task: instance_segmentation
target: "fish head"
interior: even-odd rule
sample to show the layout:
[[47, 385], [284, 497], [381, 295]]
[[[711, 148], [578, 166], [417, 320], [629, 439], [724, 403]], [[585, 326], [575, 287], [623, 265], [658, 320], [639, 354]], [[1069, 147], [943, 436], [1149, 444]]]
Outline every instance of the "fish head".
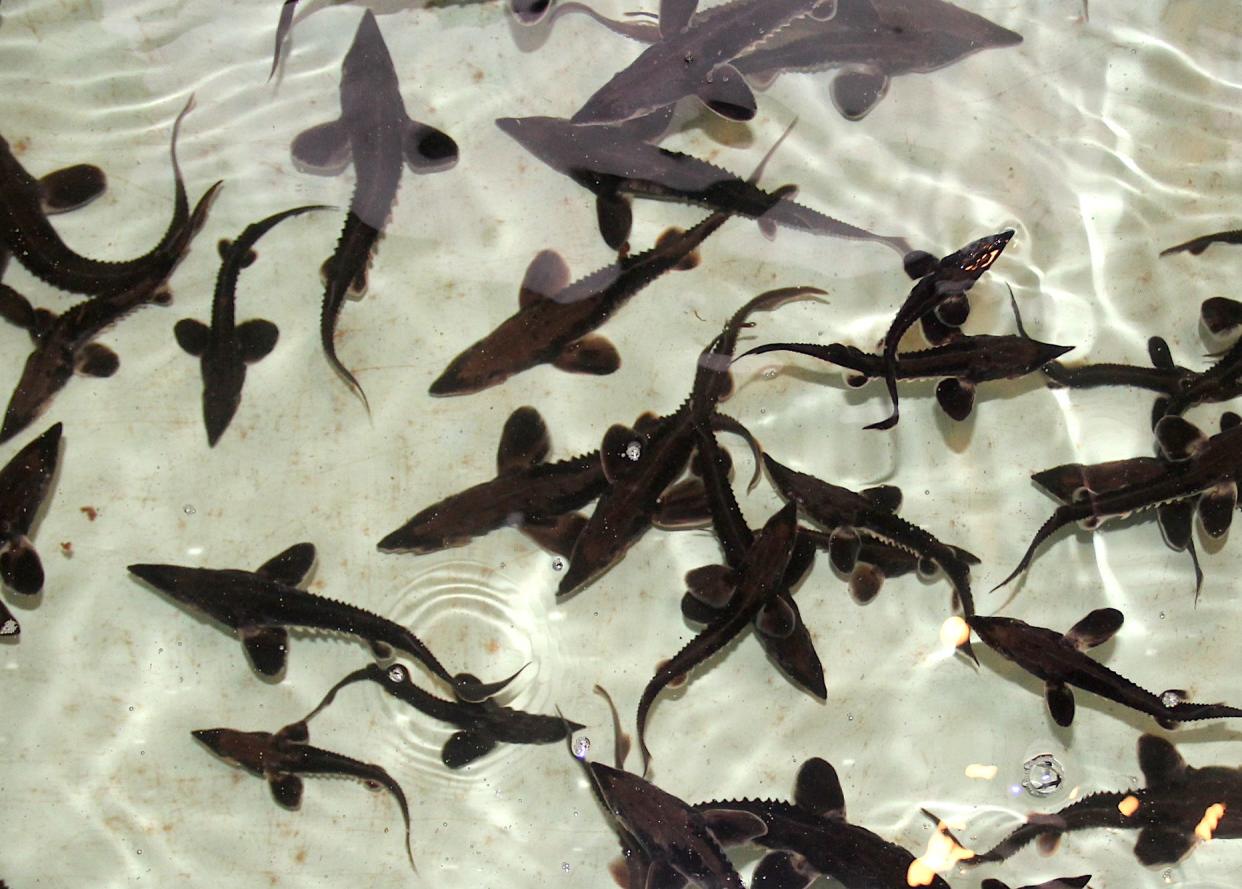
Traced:
[[27, 427], [40, 415], [56, 392], [63, 388], [73, 375], [74, 367], [74, 356], [72, 350], [43, 344], [37, 347], [28, 357], [21, 376], [8, 404], [0, 430], [0, 442], [8, 441]]
[[937, 292], [942, 295], [964, 292], [995, 263], [1013, 236], [1014, 230], [1007, 230], [975, 240], [957, 251], [942, 258], [934, 273]]
[[230, 354], [205, 354], [203, 360], [203, 413], [209, 446], [214, 446], [230, 423], [240, 403], [245, 376], [245, 364], [238, 349], [232, 348]]
[[267, 732], [244, 732], [226, 728], [205, 729], [191, 731], [192, 737], [206, 747], [215, 755], [256, 775], [262, 775], [266, 764], [274, 748], [275, 736]]
[[391, 107], [394, 100], [404, 116], [404, 106], [400, 96], [398, 79], [392, 59], [373, 13], [368, 9], [361, 19], [352, 44], [343, 62], [340, 89], [342, 115], [348, 117], [360, 112], [372, 114], [375, 108]]
[[976, 356], [974, 369], [979, 380], [1013, 378], [1029, 374], [1072, 350], [1073, 346], [1061, 346], [1019, 336], [1010, 335], [989, 338]]

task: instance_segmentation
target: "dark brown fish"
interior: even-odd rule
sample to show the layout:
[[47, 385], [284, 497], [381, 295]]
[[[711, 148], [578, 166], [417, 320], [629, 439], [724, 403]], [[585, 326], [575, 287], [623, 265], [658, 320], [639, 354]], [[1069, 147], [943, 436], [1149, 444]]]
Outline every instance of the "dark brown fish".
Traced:
[[1230, 244], [1242, 244], [1242, 229], [1219, 232], [1194, 238], [1188, 241], [1163, 250], [1160, 254], [1161, 257], [1181, 252], [1187, 252], [1193, 255], [1200, 255], [1210, 246], [1215, 243]]
[[414, 863], [410, 841], [410, 820], [407, 800], [400, 786], [383, 767], [310, 745], [306, 722], [302, 721], [286, 726], [275, 734], [264, 732], [244, 732], [226, 728], [219, 728], [191, 731], [192, 736], [221, 759], [267, 781], [275, 803], [292, 810], [300, 808], [303, 790], [302, 776], [332, 776], [356, 778], [371, 787], [387, 789], [399, 805], [405, 825], [405, 844], [408, 858], [413, 869]]
[[330, 365], [367, 405], [366, 396], [355, 377], [337, 358], [334, 341], [336, 323], [347, 295], [365, 293], [368, 268], [375, 249], [390, 218], [400, 184], [403, 164], [415, 173], [432, 173], [451, 168], [458, 160], [457, 144], [447, 134], [410, 118], [405, 109], [395, 68], [372, 11], [365, 11], [343, 64], [340, 86], [340, 118], [303, 131], [292, 143], [292, 156], [299, 169], [316, 175], [336, 175], [352, 162], [355, 173], [355, 185], [349, 209], [335, 252], [323, 265], [325, 285], [320, 325], [321, 344]]
[[[38, 554], [29, 538], [34, 521], [47, 497], [59, 462], [62, 427], [58, 422], [18, 451], [0, 471], [0, 577], [11, 590], [23, 596], [33, 596], [41, 591], [44, 581], [44, 571]], [[17, 636], [20, 632], [19, 623], [0, 600], [0, 636]]]
[[309, 573], [315, 561], [315, 547], [309, 543], [299, 543], [276, 556], [254, 571], [235, 569], [209, 569], [156, 564], [130, 564], [130, 572], [194, 612], [208, 616], [235, 633], [242, 642], [253, 669], [266, 677], [281, 677], [287, 662], [288, 630], [296, 627], [325, 630], [359, 637], [370, 645], [378, 658], [389, 658], [394, 651], [403, 651], [427, 667], [430, 672], [450, 685], [463, 700], [481, 701], [501, 690], [514, 677], [492, 684], [481, 684], [469, 677], [451, 675], [429, 649], [409, 629], [354, 605], [316, 595], [298, 588]]
[[1198, 840], [1197, 829], [1203, 829], [1214, 839], [1242, 839], [1242, 769], [1224, 766], [1191, 768], [1168, 741], [1146, 733], [1138, 739], [1138, 759], [1147, 787], [1117, 792], [1099, 792], [1083, 797], [1054, 814], [1035, 813], [993, 849], [970, 860], [970, 864], [1004, 861], [1034, 840], [1046, 853], [1054, 850], [1060, 837], [1066, 832], [1094, 828], [1135, 829], [1140, 832], [1133, 852], [1144, 866], [1172, 864], [1183, 858]]
[[1085, 651], [1109, 640], [1121, 627], [1125, 617], [1115, 608], [1094, 610], [1063, 634], [1012, 618], [971, 616], [967, 623], [991, 649], [1045, 682], [1045, 694], [1050, 712], [1058, 725], [1069, 726], [1073, 720], [1076, 705], [1070, 686], [1077, 687], [1154, 717], [1163, 727], [1171, 728], [1180, 722], [1242, 716], [1242, 710], [1221, 704], [1187, 703], [1185, 691], [1170, 689], [1156, 696], [1086, 655]]
[[177, 323], [174, 330], [177, 341], [188, 354], [199, 358], [203, 383], [203, 412], [209, 446], [214, 446], [234, 416], [240, 401], [247, 365], [262, 359], [275, 347], [279, 333], [273, 322], [254, 318], [239, 325], [235, 322], [236, 287], [241, 270], [252, 264], [257, 257], [253, 247], [262, 236], [281, 221], [313, 210], [330, 209], [322, 204], [283, 211], [246, 227], [235, 241], [222, 240], [219, 245], [222, 262], [213, 296], [210, 326], [188, 317]]
[[[1044, 882], [1040, 884], [1021, 887], [1021, 889], [1087, 889], [1092, 875], [1082, 875], [1075, 877], [1063, 877]], [[980, 889], [1011, 889], [1008, 885], [995, 878], [987, 878], [981, 884]]]

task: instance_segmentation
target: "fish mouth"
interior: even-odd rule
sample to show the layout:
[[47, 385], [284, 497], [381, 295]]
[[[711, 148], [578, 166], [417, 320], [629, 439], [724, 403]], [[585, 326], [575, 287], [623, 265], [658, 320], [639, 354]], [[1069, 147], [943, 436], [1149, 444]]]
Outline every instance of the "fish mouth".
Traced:
[[1075, 348], [1074, 346], [1065, 346], [1053, 344], [1040, 343], [1040, 364], [1041, 366], [1064, 355]]

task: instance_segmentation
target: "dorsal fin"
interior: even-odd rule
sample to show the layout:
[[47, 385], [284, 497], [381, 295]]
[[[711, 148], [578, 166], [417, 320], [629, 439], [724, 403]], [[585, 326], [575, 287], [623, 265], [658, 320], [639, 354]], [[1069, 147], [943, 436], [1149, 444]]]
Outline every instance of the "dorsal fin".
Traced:
[[537, 410], [531, 406], [523, 406], [515, 410], [507, 419], [502, 431], [497, 453], [497, 468], [500, 475], [531, 467], [544, 461], [550, 448], [550, 441], [546, 424]]
[[1155, 435], [1161, 451], [1167, 459], [1174, 461], [1191, 459], [1207, 443], [1207, 437], [1194, 425], [1180, 416], [1165, 416], [1160, 419], [1155, 428]]
[[1175, 365], [1173, 361], [1168, 343], [1162, 338], [1158, 336], [1153, 336], [1148, 341], [1148, 354], [1153, 366], [1158, 369], [1174, 369]]
[[1079, 621], [1064, 634], [1063, 638], [1080, 651], [1095, 647], [1109, 640], [1121, 627], [1124, 621], [1123, 613], [1114, 608], [1095, 609]]
[[1170, 742], [1158, 736], [1145, 734], [1138, 740], [1138, 761], [1148, 788], [1164, 787], [1182, 781], [1187, 771], [1188, 767], [1185, 761]]
[[255, 573], [268, 580], [290, 586], [297, 586], [303, 581], [313, 566], [316, 555], [315, 546], [307, 541], [292, 546], [266, 562], [257, 569]]
[[570, 271], [563, 257], [556, 250], [546, 249], [537, 254], [529, 263], [519, 290], [519, 305], [523, 308], [541, 299], [548, 298], [564, 289], [570, 281]]
[[845, 801], [837, 773], [831, 764], [821, 758], [813, 757], [805, 762], [799, 770], [795, 784], [794, 802], [799, 806], [817, 815], [845, 819]]

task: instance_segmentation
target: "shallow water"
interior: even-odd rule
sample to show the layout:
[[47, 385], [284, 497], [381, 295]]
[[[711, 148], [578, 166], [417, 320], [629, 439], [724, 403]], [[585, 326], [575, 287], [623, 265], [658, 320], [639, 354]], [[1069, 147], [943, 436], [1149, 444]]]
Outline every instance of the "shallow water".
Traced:
[[[364, 299], [344, 306], [336, 346], [371, 398], [371, 418], [325, 363], [318, 344], [319, 266], [335, 245], [354, 178], [305, 176], [290, 161], [293, 136], [337, 114], [339, 73], [362, 7], [305, 2], [280, 76], [267, 83], [277, 2], [5, 2], [0, 37], [1, 132], [35, 176], [79, 161], [103, 165], [110, 185], [98, 202], [54, 220], [67, 243], [90, 257], [125, 259], [156, 243], [173, 209], [168, 143], [174, 117], [193, 92], [178, 151], [192, 202], [217, 178], [226, 182], [206, 227], [172, 280], [173, 306], [146, 308], [100, 337], [122, 357], [113, 379], [75, 378], [34, 426], [0, 449], [3, 461], [54, 420], [66, 425], [61, 469], [35, 538], [49, 577], [37, 604], [5, 597], [22, 623], [21, 642], [0, 644], [0, 875], [11, 887], [160, 884], [176, 879], [234, 885], [606, 886], [617, 839], [564, 746], [505, 746], [459, 773], [438, 762], [447, 730], [367, 686], [348, 691], [311, 726], [311, 742], [388, 768], [410, 798], [416, 878], [405, 860], [396, 805], [349, 782], [309, 781], [300, 812], [278, 809], [261, 783], [207, 755], [189, 731], [213, 726], [272, 731], [302, 716], [335, 681], [370, 658], [357, 642], [295, 632], [285, 681], [267, 684], [248, 669], [236, 640], [141, 586], [125, 569], [135, 561], [252, 569], [299, 540], [319, 548], [311, 590], [361, 605], [410, 626], [451, 668], [494, 679], [530, 664], [500, 700], [587, 723], [592, 759], [611, 761], [612, 729], [593, 684], [607, 686], [629, 727], [646, 679], [695, 632], [678, 610], [684, 572], [720, 558], [710, 532], [649, 532], [611, 572], [565, 604], [555, 605], [556, 559], [510, 528], [430, 556], [379, 554], [374, 543], [427, 504], [492, 476], [499, 428], [518, 405], [536, 405], [552, 429], [553, 459], [594, 449], [610, 424], [673, 410], [688, 393], [698, 353], [744, 300], [768, 287], [815, 284], [829, 295], [758, 316], [743, 344], [798, 338], [874, 346], [911, 285], [886, 247], [783, 231], [770, 242], [748, 220], [731, 220], [704, 245], [698, 269], [666, 275], [605, 326], [624, 363], [611, 377], [571, 376], [544, 365], [476, 396], [433, 400], [426, 387], [456, 354], [514, 311], [523, 270], [539, 249], [555, 247], [578, 275], [610, 263], [587, 192], [534, 159], [493, 125], [500, 116], [569, 115], [640, 47], [576, 15], [526, 31], [497, 3], [426, 10], [374, 3], [410, 115], [455, 137], [462, 159], [450, 172], [405, 178]], [[972, 292], [971, 333], [1011, 333], [1007, 283], [1034, 338], [1077, 346], [1068, 359], [1146, 363], [1146, 337], [1166, 336], [1178, 363], [1199, 369], [1220, 343], [1200, 338], [1198, 304], [1229, 295], [1242, 257], [1227, 247], [1158, 259], [1161, 248], [1236, 224], [1240, 18], [1205, 0], [1141, 4], [1058, 2], [961, 3], [1025, 38], [930, 74], [900, 76], [866, 119], [847, 123], [830, 106], [827, 75], [786, 75], [762, 93], [754, 122], [726, 125], [688, 100], [663, 143], [746, 175], [795, 116], [799, 122], [766, 170], [765, 184], [797, 183], [801, 203], [942, 254], [984, 234], [1014, 227], [1012, 245]], [[852, 820], [918, 853], [932, 834], [920, 806], [951, 820], [965, 844], [987, 849], [1031, 810], [1052, 811], [1085, 792], [1141, 786], [1134, 745], [1142, 730], [1171, 736], [1191, 765], [1237, 765], [1238, 730], [1225, 720], [1163, 732], [1149, 719], [1082, 692], [1072, 730], [1053, 725], [1038, 682], [978, 644], [978, 671], [939, 641], [950, 593], [943, 577], [890, 579], [875, 602], [860, 608], [822, 556], [796, 599], [826, 667], [828, 702], [816, 702], [773, 671], [749, 632], [655, 707], [649, 725], [654, 782], [683, 799], [789, 795], [798, 764], [819, 755], [838, 767]], [[767, 354], [736, 365], [737, 391], [727, 405], [781, 462], [856, 489], [886, 482], [906, 492], [901, 515], [983, 558], [974, 574], [978, 607], [1060, 630], [1105, 604], [1125, 612], [1125, 628], [1095, 655], [1147, 689], [1187, 688], [1193, 700], [1241, 702], [1235, 592], [1242, 549], [1196, 535], [1206, 576], [1197, 604], [1189, 558], [1166, 547], [1151, 519], [1056, 537], [1016, 585], [989, 596], [1053, 506], [1027, 479], [1045, 467], [1150, 454], [1149, 395], [1131, 390], [1050, 391], [1036, 378], [984, 385], [972, 418], [957, 425], [938, 412], [931, 383], [902, 385], [903, 421], [890, 433], [861, 430], [888, 410], [880, 382], [856, 391], [809, 359]], [[238, 288], [238, 318], [268, 317], [282, 332], [275, 352], [250, 368], [239, 412], [214, 450], [204, 443], [198, 367], [170, 335], [178, 318], [207, 319], [218, 260], [213, 244], [267, 214], [307, 202], [341, 207], [286, 222], [265, 237]], [[1216, 839], [1173, 867], [1142, 868], [1133, 857], [1133, 831], [1071, 833], [1050, 859], [1028, 848], [1005, 865], [945, 875], [958, 888], [996, 874], [1015, 886], [1088, 872], [1095, 887], [1231, 887], [1242, 845]], [[703, 218], [699, 208], [636, 202], [633, 245]], [[1041, 800], [1022, 792], [1023, 762], [1043, 752], [1065, 765], [1064, 790]], [[30, 344], [25, 331], [0, 325], [0, 390], [11, 390]], [[74, 303], [11, 263], [4, 281], [56, 312]], [[747, 494], [739, 480], [740, 505], [756, 528], [780, 505], [768, 483]], [[729, 440], [741, 480], [753, 469], [748, 453]], [[1188, 414], [1215, 432], [1221, 405]], [[596, 0], [599, 11], [618, 16], [633, 4]]]

